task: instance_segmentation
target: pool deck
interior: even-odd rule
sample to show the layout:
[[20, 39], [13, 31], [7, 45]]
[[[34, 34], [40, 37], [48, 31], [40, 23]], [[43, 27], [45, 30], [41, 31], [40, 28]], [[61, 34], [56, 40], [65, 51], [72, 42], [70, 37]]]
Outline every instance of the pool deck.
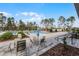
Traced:
[[[15, 40], [11, 40], [11, 41], [0, 42], [0, 55], [7, 56], [15, 56], [16, 55], [15, 48], [12, 52], [8, 51], [7, 51], [10, 44], [11, 44], [11, 48], [14, 48], [14, 44]], [[46, 39], [47, 43], [45, 44], [49, 44], [50, 42], [53, 43], [51, 42], [55, 43], [52, 45], [54, 46], [59, 43], [55, 42], [57, 41], [53, 39], [52, 40], [47, 38], [54, 38], [58, 36], [60, 36], [68, 33], [66, 32], [57, 32], [55, 33], [49, 33], [45, 35], [46, 37]], [[33, 44], [33, 49], [28, 47], [31, 47], [32, 45], [32, 44], [30, 40], [28, 39], [30, 38], [24, 38], [25, 41], [26, 39], [26, 45], [29, 49], [31, 52], [36, 51], [34, 52], [38, 51], [35, 49], [38, 49], [38, 46], [34, 45]], [[30, 36], [30, 37], [33, 41], [35, 40], [33, 40], [34, 36]], [[51, 46], [50, 45], [50, 47], [51, 47]], [[46, 49], [45, 48], [45, 50], [46, 50]], [[7, 52], [4, 52], [5, 51]], [[39, 51], [39, 53], [40, 53], [40, 52]]]

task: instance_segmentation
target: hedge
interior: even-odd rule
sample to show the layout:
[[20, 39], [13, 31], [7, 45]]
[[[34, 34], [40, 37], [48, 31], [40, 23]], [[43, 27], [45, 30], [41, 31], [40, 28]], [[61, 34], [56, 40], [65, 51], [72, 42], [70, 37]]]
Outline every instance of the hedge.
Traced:
[[3, 34], [0, 36], [0, 41], [10, 40], [9, 39], [14, 35], [10, 32], [7, 32]]

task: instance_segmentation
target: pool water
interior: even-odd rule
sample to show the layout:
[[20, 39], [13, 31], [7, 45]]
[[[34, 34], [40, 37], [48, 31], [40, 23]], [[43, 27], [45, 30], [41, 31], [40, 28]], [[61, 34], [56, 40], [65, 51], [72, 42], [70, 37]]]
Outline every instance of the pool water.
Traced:
[[47, 34], [47, 32], [41, 31], [33, 31], [29, 33], [33, 34], [38, 35], [39, 32], [39, 35]]
[[17, 35], [17, 32], [13, 31], [12, 32], [13, 35]]
[[[47, 34], [47, 32], [41, 31], [31, 31], [30, 34], [35, 35], [39, 35], [40, 36], [46, 34]], [[13, 35], [17, 35], [17, 32], [15, 31], [11, 31]]]

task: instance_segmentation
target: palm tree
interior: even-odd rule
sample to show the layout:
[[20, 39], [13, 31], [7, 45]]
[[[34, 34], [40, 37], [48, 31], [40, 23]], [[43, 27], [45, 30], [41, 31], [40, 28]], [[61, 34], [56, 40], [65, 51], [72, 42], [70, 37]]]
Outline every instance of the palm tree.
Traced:
[[34, 25], [36, 25], [36, 22], [33, 22]]
[[3, 15], [4, 14], [0, 13], [0, 30], [2, 30], [3, 20], [2, 19]]
[[67, 21], [67, 26], [70, 31], [72, 27], [75, 20], [76, 20], [74, 16], [72, 16], [68, 18]]
[[10, 16], [7, 20], [6, 28], [7, 30], [11, 30], [12, 28], [11, 18]]
[[[71, 31], [74, 21], [76, 20], [74, 16], [72, 16], [68, 18], [67, 21], [67, 27], [69, 31]], [[71, 44], [73, 44], [73, 33], [71, 39]]]
[[15, 21], [14, 17], [11, 18], [12, 22], [12, 29], [15, 30], [17, 29], [15, 22]]
[[49, 23], [51, 26], [52, 27], [54, 22], [55, 22], [54, 18], [49, 18]]
[[49, 25], [50, 27], [51, 25], [51, 29], [52, 27], [54, 22], [55, 22], [54, 18], [47, 18], [45, 20], [44, 18], [41, 22], [45, 27], [47, 30]]
[[18, 29], [23, 31], [24, 29], [25, 31], [26, 27], [25, 23], [21, 20], [19, 20], [19, 24]]
[[67, 20], [70, 24], [72, 26], [75, 20], [75, 18], [76, 17], [72, 16], [67, 19]]
[[37, 25], [36, 22], [27, 22], [27, 26], [26, 26], [28, 30], [36, 30], [37, 29]]
[[37, 26], [38, 26], [36, 22], [33, 22], [33, 29], [36, 30], [37, 30]]
[[66, 18], [65, 20], [64, 16], [60, 16], [58, 20], [59, 22], [59, 26], [57, 27], [63, 27], [61, 28], [65, 29], [65, 24]]
[[15, 30], [16, 28], [15, 22], [14, 21], [14, 17], [10, 17], [7, 19], [7, 23], [5, 27], [6, 29], [7, 30]]
[[0, 26], [1, 30], [4, 30], [4, 26], [6, 21], [6, 16], [3, 15], [3, 13], [0, 13]]
[[44, 19], [40, 22], [46, 27], [44, 28], [48, 28], [49, 22], [49, 20], [48, 19]]

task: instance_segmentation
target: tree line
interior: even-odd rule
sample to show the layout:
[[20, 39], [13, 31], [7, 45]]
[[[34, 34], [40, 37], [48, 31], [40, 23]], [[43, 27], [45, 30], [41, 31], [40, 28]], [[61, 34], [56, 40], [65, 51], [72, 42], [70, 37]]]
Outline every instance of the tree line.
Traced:
[[[21, 20], [19, 20], [19, 24], [16, 24], [15, 21], [14, 17], [10, 17], [6, 19], [8, 20], [7, 21], [4, 27], [2, 25], [2, 29], [5, 30], [37, 30], [38, 26], [39, 25], [35, 22], [28, 22], [26, 23]], [[70, 17], [66, 19], [64, 16], [60, 16], [58, 20], [58, 27], [60, 28], [67, 29], [65, 28], [71, 29], [73, 25], [75, 20], [76, 20], [74, 16], [70, 16]], [[47, 29], [50, 25], [50, 28], [53, 28], [54, 27], [54, 23], [57, 21], [53, 18], [44, 18], [46, 19], [42, 19], [40, 24], [41, 24]]]
[[[64, 16], [60, 16], [58, 20], [58, 28], [62, 28], [64, 31], [65, 29], [70, 30], [71, 29], [75, 21], [76, 20], [74, 16], [70, 16], [70, 17], [66, 19]], [[44, 28], [48, 28], [50, 25], [51, 28], [55, 26], [54, 25], [55, 19], [53, 18], [48, 18], [44, 19], [40, 22], [46, 27]]]

